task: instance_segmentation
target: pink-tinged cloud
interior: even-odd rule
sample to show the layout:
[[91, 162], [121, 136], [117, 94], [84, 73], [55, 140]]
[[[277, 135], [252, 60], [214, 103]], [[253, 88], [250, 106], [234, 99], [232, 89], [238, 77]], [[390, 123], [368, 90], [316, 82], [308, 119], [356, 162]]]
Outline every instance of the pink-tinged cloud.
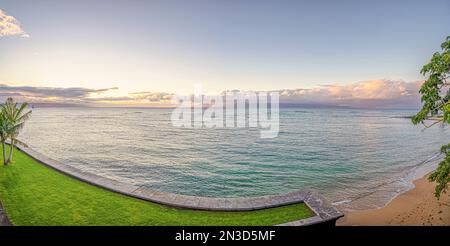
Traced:
[[286, 103], [315, 104], [339, 106], [359, 107], [370, 108], [415, 108], [420, 106], [420, 100], [419, 89], [422, 82], [410, 82], [387, 80], [373, 80], [344, 85], [329, 85], [308, 89], [280, 90], [280, 101]]
[[20, 23], [15, 17], [7, 15], [4, 11], [0, 9], [0, 37], [7, 36], [12, 36], [29, 37], [29, 35], [23, 30], [21, 25]]

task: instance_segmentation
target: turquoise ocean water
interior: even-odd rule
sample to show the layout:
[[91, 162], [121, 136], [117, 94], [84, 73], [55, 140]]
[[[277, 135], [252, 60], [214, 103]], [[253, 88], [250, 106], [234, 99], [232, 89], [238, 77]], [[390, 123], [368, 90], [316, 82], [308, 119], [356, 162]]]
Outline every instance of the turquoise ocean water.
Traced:
[[187, 129], [172, 127], [170, 120], [171, 109], [101, 108], [34, 108], [32, 116], [20, 136], [31, 147], [57, 160], [84, 170], [125, 182], [181, 194], [221, 197], [247, 196], [284, 193], [301, 189], [312, 189], [318, 191], [341, 209], [366, 209], [382, 206], [398, 194], [411, 188], [413, 179], [431, 170], [439, 159], [438, 150], [441, 144], [449, 142], [450, 133], [448, 129], [438, 126], [423, 131], [423, 126], [413, 126], [407, 116], [414, 114], [415, 110], [373, 110], [326, 108], [282, 108], [280, 114], [280, 132], [278, 137], [273, 139], [260, 139], [258, 129]]

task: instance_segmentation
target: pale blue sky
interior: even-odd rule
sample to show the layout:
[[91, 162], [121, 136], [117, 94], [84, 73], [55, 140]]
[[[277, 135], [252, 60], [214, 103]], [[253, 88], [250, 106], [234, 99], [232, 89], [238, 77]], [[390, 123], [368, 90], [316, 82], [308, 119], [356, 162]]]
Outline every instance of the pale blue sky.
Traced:
[[450, 33], [450, 1], [235, 1], [100, 1], [0, 0], [0, 9], [20, 21], [24, 30], [31, 37], [0, 37], [0, 83], [17, 85], [102, 88], [116, 86], [121, 89], [116, 93], [136, 91], [160, 91], [171, 92], [192, 90], [193, 83], [202, 83], [206, 91], [217, 91], [228, 89], [245, 89], [264, 90], [290, 88], [306, 88], [326, 84], [345, 84], [376, 79], [388, 79], [410, 81], [422, 79], [419, 73], [420, 68]]

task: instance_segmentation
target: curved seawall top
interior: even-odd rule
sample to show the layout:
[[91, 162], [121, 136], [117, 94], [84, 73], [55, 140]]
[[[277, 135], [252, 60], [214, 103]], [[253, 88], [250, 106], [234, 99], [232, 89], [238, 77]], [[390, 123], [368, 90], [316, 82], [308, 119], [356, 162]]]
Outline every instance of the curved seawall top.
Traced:
[[77, 179], [102, 188], [118, 193], [148, 201], [174, 207], [187, 209], [217, 211], [249, 211], [276, 207], [298, 203], [304, 203], [316, 214], [313, 217], [283, 224], [284, 225], [308, 225], [326, 222], [333, 223], [339, 218], [344, 215], [336, 209], [321, 196], [311, 191], [298, 191], [280, 195], [273, 195], [254, 197], [224, 198], [218, 198], [183, 195], [165, 192], [129, 184], [118, 181], [81, 170], [72, 166], [61, 163], [42, 154], [28, 147], [17, 146], [17, 148], [39, 162], [62, 173]]

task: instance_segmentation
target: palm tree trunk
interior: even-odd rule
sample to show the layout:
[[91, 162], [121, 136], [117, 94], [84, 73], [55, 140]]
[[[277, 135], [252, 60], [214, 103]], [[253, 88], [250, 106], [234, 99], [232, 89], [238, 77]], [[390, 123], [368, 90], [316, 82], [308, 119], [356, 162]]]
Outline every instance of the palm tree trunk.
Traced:
[[14, 142], [14, 138], [11, 138], [10, 149], [9, 158], [7, 162], [10, 163], [12, 163], [13, 159]]
[[6, 149], [5, 142], [3, 139], [1, 142], [2, 143], [2, 147], [3, 161], [4, 165], [7, 165], [6, 153]]

